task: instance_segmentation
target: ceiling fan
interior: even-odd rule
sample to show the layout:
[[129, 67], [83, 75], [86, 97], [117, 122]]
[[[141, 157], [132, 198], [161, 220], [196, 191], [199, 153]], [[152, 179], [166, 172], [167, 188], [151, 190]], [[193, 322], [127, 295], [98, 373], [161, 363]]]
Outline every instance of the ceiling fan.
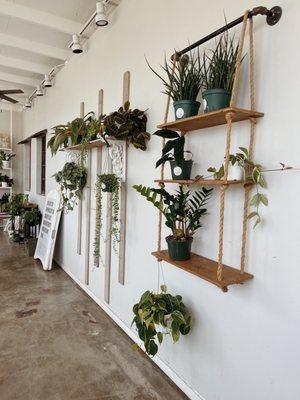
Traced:
[[10, 90], [0, 90], [0, 100], [5, 100], [14, 104], [18, 103], [18, 101], [6, 95], [9, 94], [20, 94], [25, 93], [20, 89], [12, 89]]

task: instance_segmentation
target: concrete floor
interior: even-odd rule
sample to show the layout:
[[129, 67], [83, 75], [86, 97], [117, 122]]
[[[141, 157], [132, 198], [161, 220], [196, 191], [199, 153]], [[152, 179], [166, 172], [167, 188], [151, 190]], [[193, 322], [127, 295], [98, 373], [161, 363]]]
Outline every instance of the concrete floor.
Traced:
[[60, 268], [55, 268], [49, 272], [44, 272], [39, 263], [26, 256], [22, 245], [11, 245], [5, 235], [0, 231], [0, 400], [7, 400], [143, 400], [178, 400], [187, 399], [157, 367], [143, 353], [131, 351], [131, 341], [97, 305], [82, 291], [76, 286]]

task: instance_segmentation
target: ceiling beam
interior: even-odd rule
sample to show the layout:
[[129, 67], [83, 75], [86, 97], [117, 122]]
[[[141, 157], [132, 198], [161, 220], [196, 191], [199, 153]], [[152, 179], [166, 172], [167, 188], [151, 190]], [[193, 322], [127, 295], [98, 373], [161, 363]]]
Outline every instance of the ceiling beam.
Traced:
[[18, 18], [28, 22], [38, 24], [51, 29], [54, 30], [65, 33], [70, 34], [70, 35], [77, 32], [81, 29], [82, 25], [75, 21], [64, 18], [32, 8], [28, 7], [5, 0], [0, 0], [0, 13], [14, 18]]
[[50, 57], [61, 60], [66, 60], [69, 55], [69, 51], [51, 46], [19, 37], [5, 34], [0, 32], [0, 44], [11, 47], [28, 51], [45, 56]]
[[39, 64], [28, 61], [23, 60], [0, 55], [0, 65], [4, 66], [18, 69], [32, 72], [43, 75], [49, 72], [50, 67], [46, 65], [42, 64]]
[[[21, 76], [3, 72], [0, 71], [0, 82], [1, 80], [2, 80], [6, 82], [17, 84], [25, 85], [26, 86], [33, 87], [37, 86], [40, 82], [39, 80], [31, 78]], [[0, 83], [0, 87], [1, 85], [1, 81]]]

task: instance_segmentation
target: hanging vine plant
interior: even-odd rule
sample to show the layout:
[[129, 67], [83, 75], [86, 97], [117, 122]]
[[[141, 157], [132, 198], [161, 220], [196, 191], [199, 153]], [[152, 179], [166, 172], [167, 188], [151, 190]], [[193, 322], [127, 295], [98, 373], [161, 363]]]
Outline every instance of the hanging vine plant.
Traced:
[[119, 220], [119, 201], [120, 179], [114, 174], [103, 174], [97, 176], [96, 187], [96, 217], [95, 230], [94, 253], [94, 265], [98, 267], [98, 261], [100, 257], [100, 242], [101, 232], [103, 224], [102, 215], [102, 193], [112, 193], [112, 221], [110, 234], [113, 239], [113, 249], [117, 254], [117, 245], [120, 241]]
[[82, 198], [83, 188], [85, 187], [87, 180], [87, 174], [86, 169], [74, 162], [67, 162], [64, 166], [62, 170], [53, 175], [57, 183], [59, 183], [63, 202], [62, 208], [68, 211], [72, 211], [77, 203], [77, 200]]

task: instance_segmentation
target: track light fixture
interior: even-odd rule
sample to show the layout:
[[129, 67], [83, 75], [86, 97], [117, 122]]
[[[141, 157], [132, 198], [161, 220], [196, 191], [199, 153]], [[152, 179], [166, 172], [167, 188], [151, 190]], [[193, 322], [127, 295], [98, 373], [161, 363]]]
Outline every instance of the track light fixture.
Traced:
[[31, 101], [27, 98], [24, 105], [24, 109], [30, 109], [32, 106]]
[[72, 47], [72, 52], [76, 54], [79, 54], [83, 52], [80, 42], [80, 39], [78, 35], [76, 34], [75, 34], [72, 36], [73, 40], [72, 46], [71, 49]]
[[52, 87], [51, 78], [50, 80], [50, 75], [46, 74], [44, 78], [44, 87]]
[[44, 95], [41, 85], [38, 85], [36, 89], [36, 96], [41, 97]]
[[106, 26], [108, 23], [107, 15], [106, 14], [105, 5], [103, 1], [103, 0], [96, 3], [96, 11], [95, 22], [97, 26]]

